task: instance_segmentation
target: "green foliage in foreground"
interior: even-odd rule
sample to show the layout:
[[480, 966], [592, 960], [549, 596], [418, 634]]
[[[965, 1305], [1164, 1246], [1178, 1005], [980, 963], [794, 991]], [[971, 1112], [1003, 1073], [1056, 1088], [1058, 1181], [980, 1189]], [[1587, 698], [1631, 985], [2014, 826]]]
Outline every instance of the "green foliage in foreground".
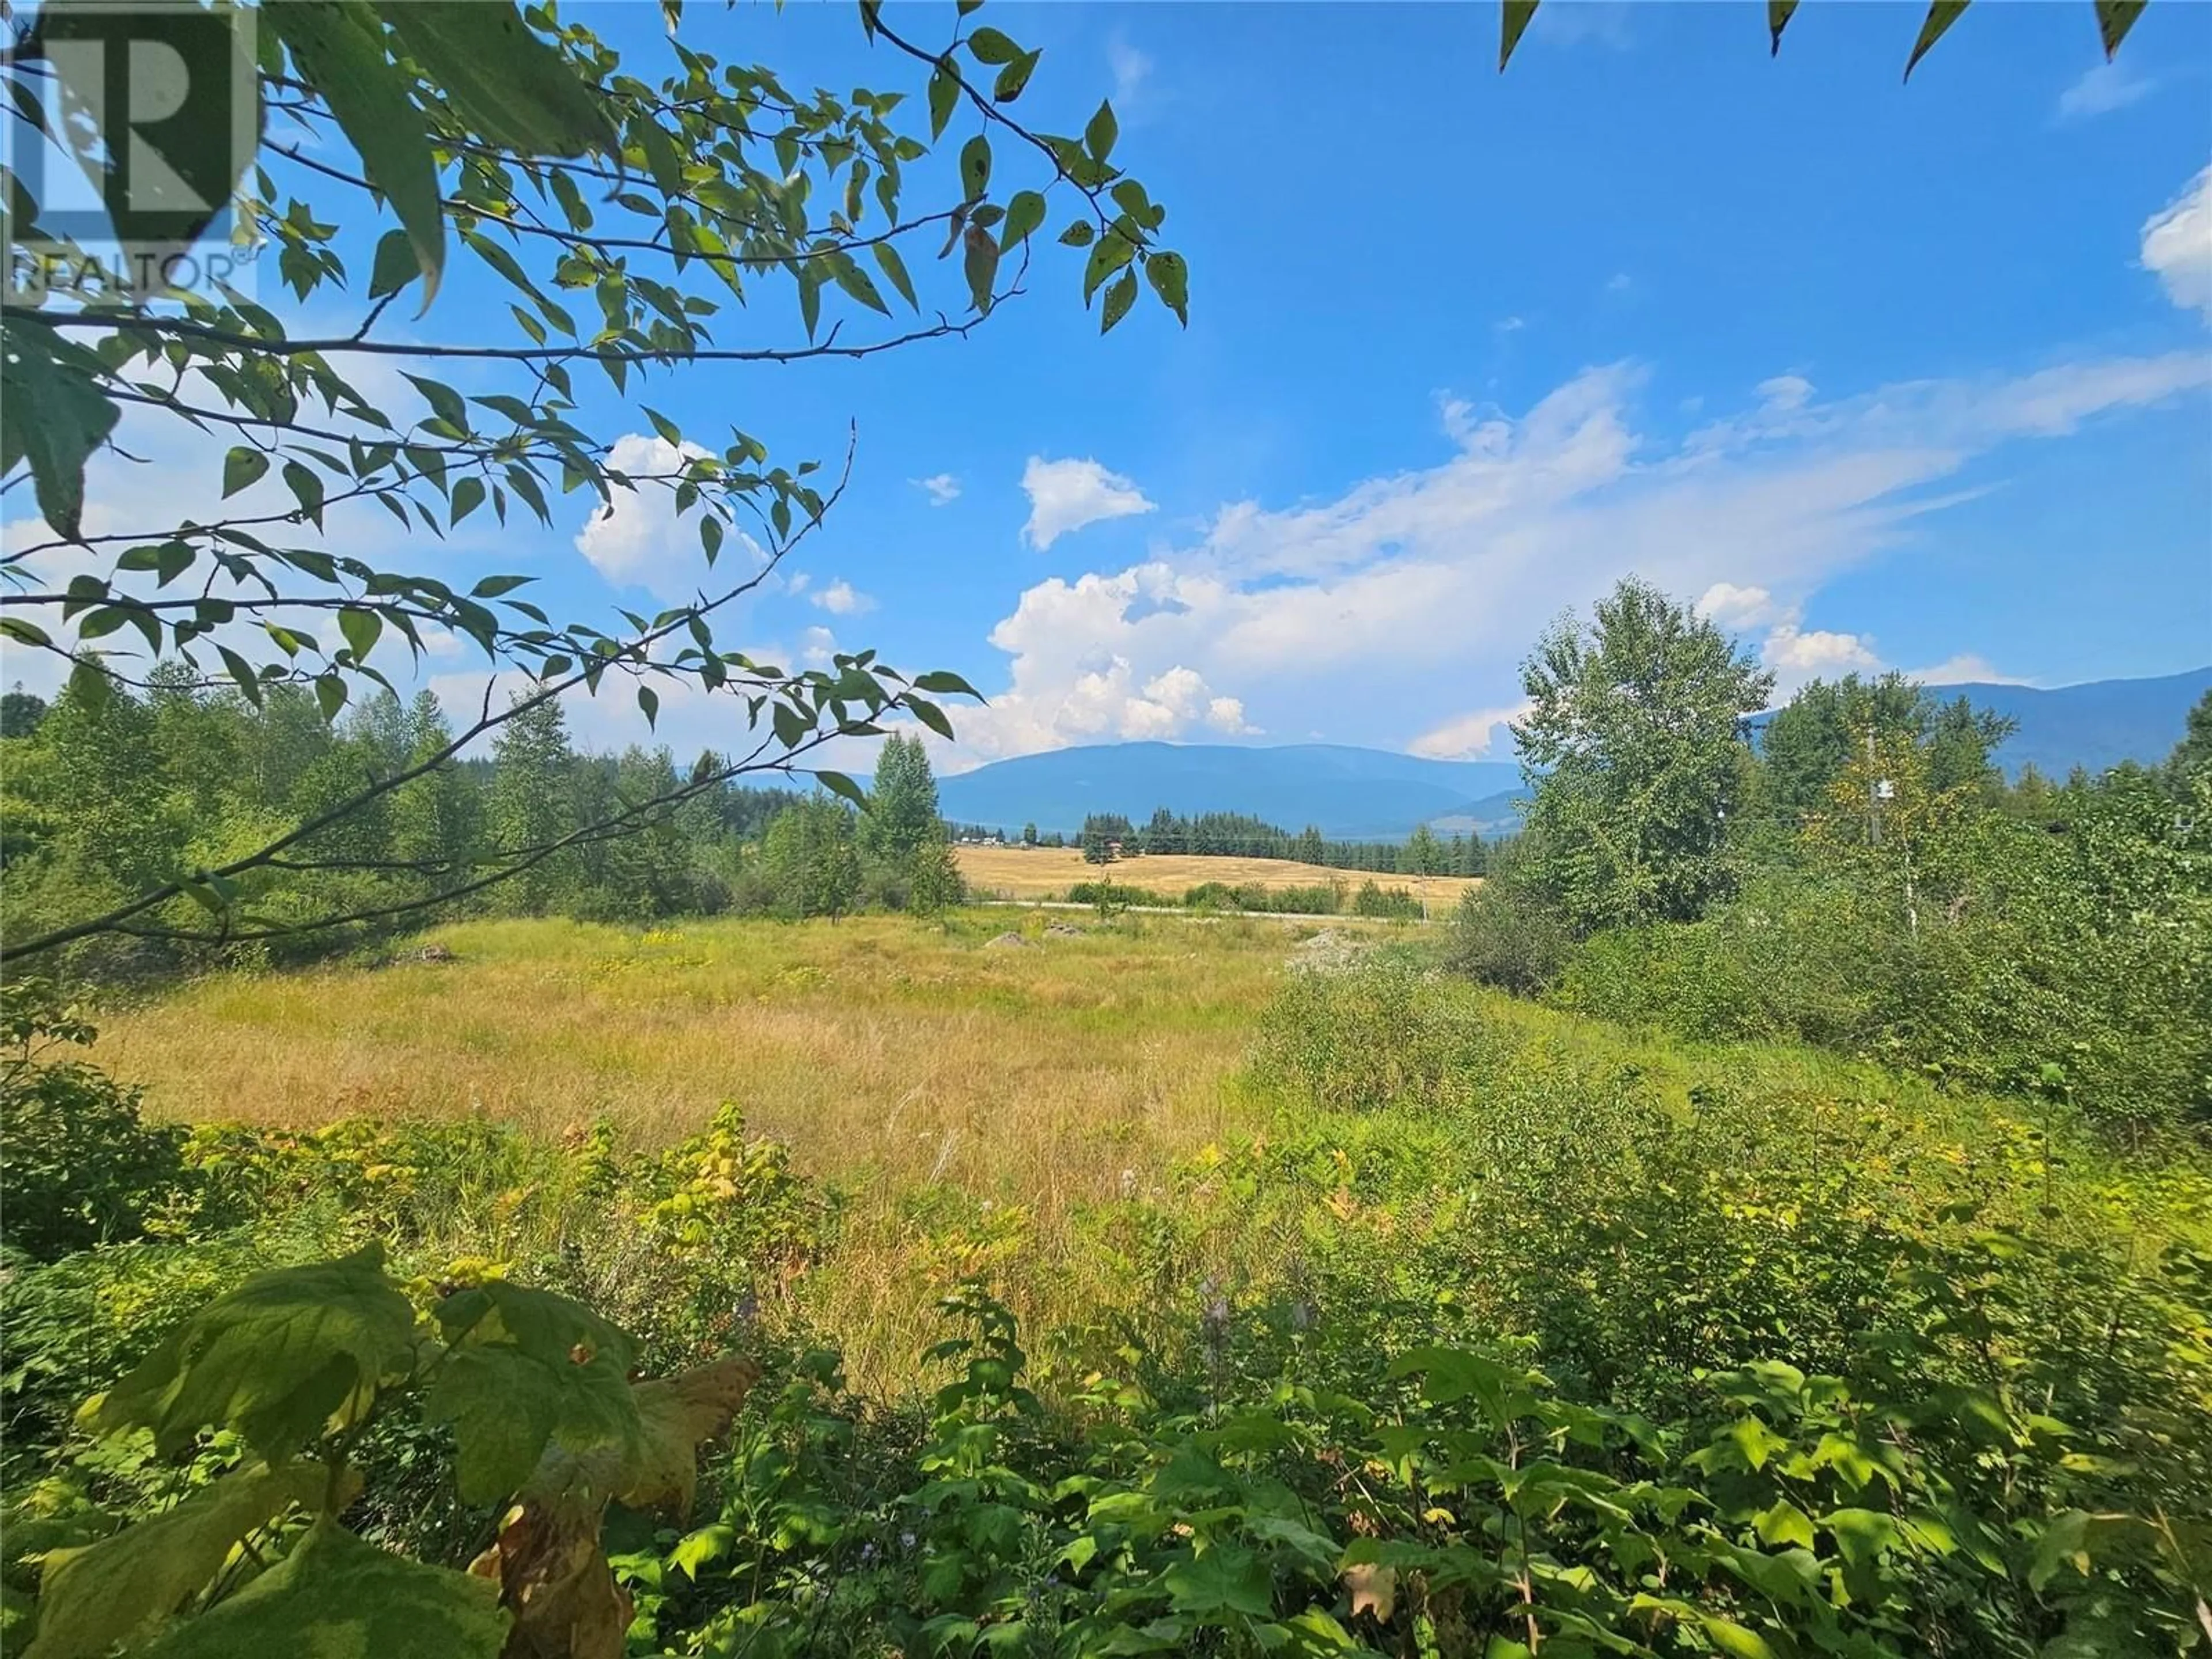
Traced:
[[[601, 1644], [533, 1649], [570, 1655], [1259, 1653], [2094, 1656], [2198, 1652], [2212, 1567], [2212, 1174], [2186, 1142], [2123, 1156], [2082, 1133], [2061, 1100], [2026, 1118], [1978, 1098], [1784, 1050], [1647, 1050], [1388, 959], [1351, 973], [1295, 975], [1262, 1025], [1250, 1080], [1261, 1132], [1198, 1153], [1158, 1194], [1099, 1206], [1081, 1241], [1124, 1291], [1090, 1329], [1020, 1333], [999, 1294], [953, 1286], [927, 1402], [854, 1400], [785, 1291], [836, 1238], [827, 1212], [734, 1117], [663, 1156], [619, 1153], [602, 1131], [552, 1147], [482, 1125], [350, 1124], [309, 1135], [197, 1131], [164, 1233], [12, 1272], [6, 1284], [10, 1647], [40, 1619], [41, 1653], [276, 1651], [273, 1620], [344, 1620], [432, 1655], [498, 1653], [496, 1610], [454, 1571], [494, 1538], [495, 1498], [537, 1468], [631, 1449], [647, 1415], [622, 1371], [667, 1370], [738, 1340], [768, 1369], [684, 1516], [654, 1512], [675, 1466], [572, 1533], [629, 1598], [592, 1601]], [[92, 1607], [58, 1595], [92, 1558], [51, 1551], [156, 1552], [128, 1595], [96, 1599], [98, 1646], [56, 1640]], [[299, 1320], [297, 1346], [240, 1340]], [[106, 1390], [75, 1430], [64, 1409]]]

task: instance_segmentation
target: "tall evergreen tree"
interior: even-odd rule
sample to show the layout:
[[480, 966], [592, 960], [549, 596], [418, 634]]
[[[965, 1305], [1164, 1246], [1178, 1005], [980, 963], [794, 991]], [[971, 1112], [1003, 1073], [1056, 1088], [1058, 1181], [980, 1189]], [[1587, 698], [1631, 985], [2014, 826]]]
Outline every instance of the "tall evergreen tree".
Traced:
[[[508, 859], [547, 847], [576, 829], [574, 762], [560, 702], [550, 698], [514, 715], [501, 727], [492, 749], [495, 769], [487, 817], [495, 851]], [[542, 914], [551, 906], [571, 861], [559, 854], [538, 860], [509, 880], [501, 896], [506, 907], [525, 915]]]
[[[477, 783], [467, 770], [450, 760], [395, 790], [392, 796], [392, 844], [394, 857], [437, 873], [428, 878], [441, 887], [456, 884], [476, 857], [484, 830], [485, 805]], [[435, 694], [426, 688], [416, 694], [406, 711], [407, 764], [416, 765], [444, 749], [452, 738], [450, 728]]]
[[895, 733], [885, 738], [878, 756], [873, 787], [857, 831], [861, 852], [888, 861], [905, 860], [931, 841], [943, 839], [937, 788], [922, 739]]

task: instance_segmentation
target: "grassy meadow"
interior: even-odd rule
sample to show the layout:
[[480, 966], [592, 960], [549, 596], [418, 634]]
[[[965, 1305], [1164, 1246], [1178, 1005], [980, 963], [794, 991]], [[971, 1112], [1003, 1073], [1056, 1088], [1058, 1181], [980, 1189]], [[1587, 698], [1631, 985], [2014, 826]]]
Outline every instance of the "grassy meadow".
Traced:
[[[144, 1089], [149, 1114], [190, 1123], [137, 1237], [0, 1277], [13, 1352], [0, 1401], [19, 1479], [52, 1466], [150, 1513], [212, 1474], [112, 1458], [73, 1418], [184, 1315], [262, 1269], [378, 1249], [404, 1305], [551, 1295], [602, 1313], [645, 1377], [756, 1361], [769, 1373], [730, 1451], [708, 1455], [692, 1522], [605, 1534], [635, 1655], [1125, 1651], [1132, 1618], [1156, 1651], [1492, 1654], [1544, 1619], [1625, 1634], [1607, 1650], [1660, 1657], [1829, 1650], [1978, 1659], [2189, 1650], [2209, 1581], [2195, 1521], [2212, 1510], [2212, 1164], [2188, 1137], [2118, 1143], [2055, 1098], [2002, 1097], [1790, 1044], [1692, 1044], [1511, 998], [1437, 970], [1436, 929], [1254, 918], [968, 911], [942, 920], [717, 921], [645, 932], [548, 920], [443, 927], [386, 963], [210, 976], [101, 1017], [92, 1060]], [[437, 1389], [362, 1442], [362, 1534], [452, 1567], [473, 1558], [496, 1515], [454, 1486]], [[63, 1065], [45, 1073], [63, 1164], [131, 1172], [138, 1131], [88, 1115], [100, 1086]], [[1398, 1620], [1359, 1587], [1376, 1559], [1401, 1563]], [[1551, 1585], [1522, 1574], [1535, 1527], [1567, 1567]], [[1655, 1556], [1686, 1566], [1655, 1621], [1648, 1569]], [[29, 1487], [34, 1517], [78, 1501], [67, 1481]]]
[[[1420, 878], [1349, 871], [1290, 860], [1170, 854], [1146, 854], [1109, 866], [1104, 873], [1114, 881], [1164, 894], [1176, 894], [1211, 882], [1234, 887], [1257, 886], [1271, 891], [1343, 883], [1349, 892], [1370, 879], [1384, 888], [1401, 888], [1419, 896], [1425, 890], [1436, 914], [1443, 914], [1468, 890], [1480, 885], [1481, 878], [1443, 875]], [[1101, 868], [1085, 863], [1079, 848], [960, 846], [954, 849], [963, 876], [974, 891], [988, 896], [1030, 900], [1063, 898], [1071, 886], [1099, 879]]]
[[[988, 1277], [1040, 1333], [1095, 1331], [1177, 1286], [1271, 1284], [1346, 1247], [1382, 1249], [1376, 1273], [1391, 1277], [1390, 1250], [1465, 1223], [1444, 1171], [1493, 1157], [1516, 1166], [1565, 1158], [1577, 1173], [1544, 1201], [1593, 1205], [1620, 1176], [1586, 1162], [1640, 1158], [1637, 1112], [1686, 1134], [1700, 1184], [1732, 1171], [1759, 1191], [1741, 1215], [1765, 1214], [1762, 1171], [1806, 1178], [1851, 1188], [1853, 1221], [1911, 1230], [1972, 1187], [2008, 1218], [2104, 1235], [2135, 1231], [2148, 1251], [2208, 1205], [2198, 1165], [2183, 1164], [2161, 1189], [2194, 1196], [2118, 1215], [2099, 1196], [2107, 1155], [2086, 1140], [2053, 1156], [2045, 1127], [2008, 1105], [1814, 1050], [1777, 1045], [1695, 1046], [1633, 1034], [1422, 973], [1419, 931], [1389, 925], [1231, 918], [1029, 916], [975, 910], [934, 923], [883, 915], [797, 923], [724, 919], [647, 932], [553, 920], [467, 922], [427, 937], [453, 957], [207, 979], [104, 1019], [97, 1056], [167, 1119], [312, 1130], [345, 1121], [486, 1120], [571, 1146], [599, 1119], [628, 1147], [654, 1152], [702, 1132], [726, 1101], [837, 1203], [836, 1243], [792, 1287], [791, 1309], [844, 1349], [856, 1388], [884, 1397], [910, 1392], [938, 1299], [969, 1274]], [[1381, 973], [1307, 972], [1365, 960]]]
[[[935, 924], [879, 915], [803, 923], [712, 920], [651, 933], [558, 921], [481, 921], [441, 929], [427, 938], [456, 959], [210, 979], [103, 1022], [99, 1055], [121, 1078], [146, 1085], [149, 1111], [172, 1119], [313, 1128], [348, 1118], [488, 1117], [556, 1139], [604, 1115], [630, 1145], [657, 1150], [700, 1131], [725, 1100], [742, 1107], [749, 1131], [788, 1145], [794, 1166], [846, 1195], [840, 1246], [809, 1290], [809, 1310], [848, 1345], [856, 1377], [899, 1386], [933, 1302], [962, 1272], [1027, 1255], [1036, 1312], [1074, 1316], [1097, 1291], [1065, 1249], [1079, 1211], [1158, 1184], [1175, 1162], [1233, 1130], [1243, 1094], [1236, 1079], [1258, 1016], [1311, 927], [1259, 919], [1029, 918], [1009, 945], [1009, 915], [980, 911]], [[1331, 938], [1354, 937], [1360, 923], [1330, 923]]]

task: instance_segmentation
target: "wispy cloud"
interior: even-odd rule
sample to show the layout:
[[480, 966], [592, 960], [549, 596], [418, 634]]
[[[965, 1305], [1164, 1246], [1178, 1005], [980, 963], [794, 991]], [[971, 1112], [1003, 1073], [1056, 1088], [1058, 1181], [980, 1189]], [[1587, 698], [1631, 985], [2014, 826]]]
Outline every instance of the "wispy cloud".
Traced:
[[2117, 58], [2093, 67], [2060, 94], [2056, 111], [2060, 120], [2079, 120], [2110, 112], [2132, 105], [2156, 89], [2157, 81], [2136, 73], [2127, 60]]
[[1641, 370], [1625, 364], [1583, 372], [1516, 416], [1442, 399], [1455, 450], [1440, 464], [1374, 476], [1332, 499], [1279, 508], [1249, 501], [1222, 506], [1197, 540], [1129, 567], [1034, 583], [990, 635], [1010, 665], [988, 708], [963, 713], [957, 763], [1133, 734], [1199, 729], [1190, 712], [1168, 720], [1141, 704], [1189, 712], [1197, 702], [1151, 695], [1162, 677], [1186, 669], [1212, 698], [1237, 699], [1243, 721], [1286, 732], [1331, 727], [1352, 686], [1364, 699], [1407, 710], [1401, 741], [1432, 755], [1482, 753], [1520, 695], [1514, 665], [1547, 617], [1587, 604], [1631, 570], [1723, 614], [1786, 679], [1875, 668], [1887, 662], [1874, 639], [1804, 623], [1804, 602], [1828, 579], [1895, 546], [1966, 493], [1941, 488], [1975, 459], [2212, 386], [2212, 359], [2197, 350], [2081, 362], [2007, 378], [1912, 382], [1824, 400], [1802, 377], [1775, 377], [1747, 406], [1671, 440], [1644, 422]]
[[949, 472], [942, 472], [927, 477], [911, 479], [910, 483], [925, 492], [930, 498], [928, 504], [933, 507], [942, 507], [958, 498], [962, 492], [962, 483], [957, 477]]
[[1106, 48], [1109, 67], [1112, 76], [1111, 100], [1118, 112], [1127, 113], [1127, 107], [1138, 104], [1155, 67], [1152, 58], [1130, 43], [1125, 35], [1117, 30], [1109, 39]]

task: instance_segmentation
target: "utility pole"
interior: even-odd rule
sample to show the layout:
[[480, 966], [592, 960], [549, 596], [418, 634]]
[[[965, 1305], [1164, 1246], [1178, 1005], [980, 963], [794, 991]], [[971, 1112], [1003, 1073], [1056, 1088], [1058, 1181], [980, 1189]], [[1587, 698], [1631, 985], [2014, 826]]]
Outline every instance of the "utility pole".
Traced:
[[1869, 832], [1870, 846], [1879, 847], [1881, 843], [1881, 830], [1879, 814], [1880, 783], [1876, 775], [1878, 767], [1875, 732], [1870, 722], [1866, 734], [1869, 799]]

